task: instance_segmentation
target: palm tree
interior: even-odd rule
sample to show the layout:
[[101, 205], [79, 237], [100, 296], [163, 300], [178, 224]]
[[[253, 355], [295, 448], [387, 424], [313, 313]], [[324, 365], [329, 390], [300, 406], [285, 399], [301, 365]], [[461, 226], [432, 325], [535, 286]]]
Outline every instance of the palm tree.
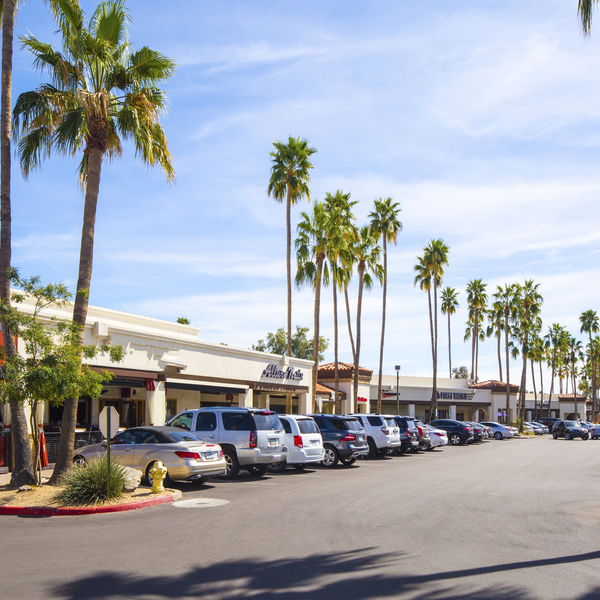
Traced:
[[[442, 285], [444, 273], [444, 266], [448, 265], [448, 255], [449, 249], [441, 239], [433, 240], [425, 247], [423, 256], [414, 268], [417, 274], [414, 280], [415, 286], [418, 282], [420, 287], [428, 291], [430, 321], [430, 327], [432, 343], [433, 376], [432, 381], [432, 395], [430, 407], [430, 420], [437, 418], [437, 340], [438, 336], [437, 317], [437, 288]], [[432, 314], [431, 291], [431, 284], [433, 284], [433, 314]]]
[[454, 288], [448, 286], [442, 290], [441, 299], [441, 309], [442, 313], [447, 315], [448, 319], [448, 336], [449, 358], [449, 377], [452, 378], [451, 355], [451, 330], [450, 319], [451, 315], [455, 314], [456, 310], [459, 306], [457, 298], [458, 294]]
[[[598, 333], [599, 329], [599, 320], [596, 311], [588, 310], [582, 313], [579, 318], [581, 325], [580, 333], [588, 332], [589, 336], [589, 344], [591, 349], [592, 339], [592, 333]], [[595, 423], [596, 413], [596, 391], [597, 383], [596, 374], [595, 353], [591, 351], [590, 355], [592, 359], [592, 419]]]
[[[21, 167], [25, 177], [52, 153], [70, 156], [83, 155], [79, 167], [80, 180], [85, 192], [84, 210], [78, 281], [72, 321], [80, 327], [79, 341], [82, 346], [92, 272], [95, 219], [103, 159], [120, 157], [122, 150], [122, 140], [131, 140], [144, 163], [162, 166], [169, 181], [175, 179], [164, 131], [159, 122], [160, 113], [166, 108], [166, 95], [157, 85], [169, 78], [175, 71], [174, 61], [147, 47], [131, 52], [127, 27], [128, 16], [122, 0], [109, 0], [100, 3], [88, 23], [76, 0], [57, 0], [57, 19], [63, 43], [62, 53], [32, 36], [21, 37], [22, 45], [33, 54], [36, 66], [50, 74], [52, 83], [19, 95], [13, 113], [14, 130], [20, 134], [18, 149]], [[57, 459], [52, 482], [72, 465], [78, 399], [65, 400]]]
[[369, 213], [369, 217], [371, 220], [371, 228], [376, 235], [376, 239], [383, 238], [383, 290], [382, 313], [382, 326], [380, 350], [379, 370], [377, 404], [377, 412], [381, 414], [382, 402], [382, 378], [386, 312], [387, 284], [387, 242], [397, 243], [397, 235], [402, 229], [402, 224], [397, 217], [401, 211], [400, 204], [393, 201], [391, 197], [384, 199], [380, 198], [374, 201], [374, 210]]
[[[528, 354], [530, 361], [531, 370], [534, 393], [534, 416], [533, 420], [537, 421], [539, 416], [541, 416], [541, 408], [543, 405], [543, 376], [541, 366], [544, 359], [545, 351], [545, 344], [542, 338], [536, 332], [532, 337], [529, 344], [529, 350]], [[538, 412], [537, 393], [534, 366], [538, 362], [540, 366], [540, 412]]]
[[354, 366], [354, 377], [353, 410], [357, 410], [358, 402], [358, 394], [359, 372], [361, 341], [361, 317], [363, 288], [370, 289], [373, 283], [371, 272], [381, 283], [383, 278], [383, 268], [379, 262], [381, 252], [381, 248], [377, 243], [376, 238], [369, 226], [363, 226], [358, 230], [358, 234], [351, 251], [357, 266], [358, 278], [358, 293], [356, 323], [356, 342]]
[[[574, 407], [575, 419], [578, 419], [578, 401], [576, 380], [577, 370], [577, 364], [583, 357], [582, 345], [580, 341], [573, 337], [570, 337], [568, 341], [568, 350], [569, 362], [571, 369], [571, 373], [573, 386], [574, 400]], [[584, 407], [584, 419], [585, 417], [585, 405]]]
[[505, 284], [505, 287], [497, 286], [497, 292], [493, 295], [494, 301], [494, 307], [504, 315], [505, 354], [506, 364], [506, 403], [505, 407], [506, 415], [506, 424], [510, 423], [510, 352], [510, 348], [509, 337], [512, 337], [511, 326], [513, 318], [516, 289], [515, 284]]
[[499, 371], [499, 381], [503, 381], [501, 351], [501, 344], [502, 332], [504, 329], [504, 316], [503, 307], [498, 302], [494, 302], [491, 308], [486, 311], [488, 322], [488, 326], [486, 330], [486, 337], [491, 337], [493, 334], [497, 339], [497, 352]]
[[549, 328], [544, 338], [548, 347], [552, 349], [551, 354], [551, 382], [548, 403], [548, 412], [547, 416], [549, 416], [550, 405], [554, 388], [554, 382], [556, 374], [557, 356], [559, 348], [566, 334], [565, 328], [557, 323], [553, 323]]
[[287, 144], [278, 140], [273, 145], [275, 150], [269, 153], [272, 158], [271, 174], [267, 190], [268, 195], [274, 197], [276, 201], [282, 203], [285, 199], [286, 205], [286, 257], [287, 279], [287, 355], [292, 356], [292, 288], [291, 265], [291, 205], [301, 201], [304, 196], [310, 201], [310, 191], [308, 185], [310, 181], [310, 170], [313, 166], [309, 159], [317, 150], [311, 147], [307, 139], [294, 138], [289, 136]]
[[538, 290], [540, 284], [535, 284], [533, 280], [526, 280], [524, 285], [519, 285], [517, 289], [516, 315], [518, 327], [518, 338], [521, 345], [521, 351], [523, 359], [523, 364], [519, 397], [520, 416], [519, 429], [521, 433], [523, 430], [523, 425], [525, 418], [525, 402], [527, 370], [527, 360], [529, 353], [529, 340], [541, 330], [541, 320], [539, 316], [543, 299]]
[[339, 371], [338, 352], [339, 348], [337, 294], [338, 289], [342, 290], [344, 278], [344, 266], [351, 262], [349, 247], [355, 239], [354, 215], [352, 213], [352, 207], [358, 203], [350, 200], [351, 193], [344, 194], [340, 189], [333, 195], [326, 193], [325, 202], [330, 221], [335, 221], [338, 226], [330, 229], [326, 253], [331, 269], [334, 317], [334, 373], [335, 411], [338, 415], [341, 408], [339, 400]]
[[476, 279], [470, 281], [466, 288], [467, 294], [467, 301], [469, 309], [469, 320], [467, 324], [467, 331], [465, 338], [472, 337], [472, 359], [471, 378], [474, 382], [478, 380], [477, 365], [476, 354], [478, 358], [478, 348], [480, 335], [479, 328], [479, 321], [481, 317], [485, 312], [488, 298], [485, 289], [488, 285], [483, 283], [481, 279]]

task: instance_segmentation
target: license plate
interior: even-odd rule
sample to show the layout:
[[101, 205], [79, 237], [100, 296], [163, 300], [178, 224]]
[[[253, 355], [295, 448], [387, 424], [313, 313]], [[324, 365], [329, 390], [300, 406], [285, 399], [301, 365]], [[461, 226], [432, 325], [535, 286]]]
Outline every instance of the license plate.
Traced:
[[269, 439], [269, 445], [272, 446], [276, 446], [278, 444], [278, 440], [276, 438], [274, 439]]
[[362, 436], [356, 436], [357, 441], [362, 442], [364, 441], [364, 437]]
[[318, 440], [311, 440], [311, 444], [314, 446], [317, 446], [319, 442]]
[[216, 457], [217, 453], [215, 452], [208, 452], [204, 453], [205, 460], [214, 460]]

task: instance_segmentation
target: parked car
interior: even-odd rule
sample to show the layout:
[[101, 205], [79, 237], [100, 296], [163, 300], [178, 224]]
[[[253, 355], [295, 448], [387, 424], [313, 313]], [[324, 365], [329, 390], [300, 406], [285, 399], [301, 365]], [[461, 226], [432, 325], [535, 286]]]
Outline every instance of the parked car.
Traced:
[[420, 439], [417, 426], [416, 426], [414, 418], [399, 416], [393, 416], [394, 419], [399, 428], [400, 432], [401, 444], [396, 450], [396, 454], [400, 455], [408, 451], [415, 452], [419, 450], [419, 439]]
[[547, 426], [549, 428], [549, 432], [551, 433], [553, 428], [553, 425], [557, 422], [561, 420], [562, 419], [557, 418], [541, 417], [543, 418], [538, 418], [537, 422]]
[[282, 423], [274, 412], [256, 408], [234, 407], [212, 407], [184, 411], [174, 417], [167, 424], [195, 433], [200, 439], [220, 444], [227, 463], [227, 478], [236, 478], [241, 468], [248, 470], [252, 475], [263, 476], [273, 463], [283, 462], [286, 458], [285, 434]]
[[579, 437], [583, 440], [588, 440], [590, 436], [589, 431], [577, 421], [567, 420], [563, 421], [557, 421], [554, 425], [552, 431], [553, 438], [556, 439], [563, 437], [567, 440], [574, 439], [575, 437]]
[[[111, 456], [116, 457], [123, 466], [139, 469], [144, 475], [145, 480], [149, 482], [149, 472], [156, 461], [161, 461], [167, 469], [166, 484], [170, 481], [184, 480], [201, 482], [213, 476], [225, 474], [226, 470], [226, 462], [222, 450], [219, 445], [202, 441], [195, 435], [177, 428], [162, 426], [149, 426], [127, 429], [118, 433], [111, 441]], [[86, 464], [92, 459], [102, 457], [106, 454], [107, 443], [105, 439], [102, 443], [76, 448], [74, 464]]]
[[588, 423], [585, 425], [589, 432], [590, 436], [593, 440], [598, 439], [600, 439], [600, 424]]
[[442, 447], [448, 444], [448, 439], [447, 434], [445, 430], [439, 429], [430, 425], [426, 425], [430, 435], [430, 445], [429, 449], [432, 450], [437, 447]]
[[315, 421], [323, 438], [324, 454], [322, 465], [326, 467], [334, 467], [340, 462], [345, 466], [352, 465], [361, 456], [367, 456], [369, 451], [366, 432], [356, 417], [326, 414], [311, 414]]
[[415, 422], [419, 435], [419, 450], [427, 450], [431, 447], [431, 443], [429, 431], [425, 424], [416, 418]]
[[493, 432], [493, 437], [497, 440], [501, 440], [505, 438], [509, 439], [513, 437], [513, 428], [499, 423], [497, 422], [487, 421], [481, 423], [491, 428]]
[[531, 422], [524, 422], [524, 427], [528, 428], [531, 431], [536, 435], [542, 435], [544, 432], [543, 426], [538, 425], [537, 423]]
[[430, 422], [430, 425], [436, 428], [446, 431], [450, 445], [456, 445], [454, 446], [472, 442], [474, 438], [473, 432], [473, 428], [467, 423], [460, 421], [445, 419], [439, 419]]
[[536, 426], [541, 429], [543, 434], [548, 434], [549, 432], [549, 427], [539, 422], [535, 421], [536, 422], [531, 422], [532, 425]]
[[367, 441], [369, 448], [368, 458], [372, 458], [376, 456], [381, 456], [393, 451], [401, 445], [400, 434], [399, 428], [392, 415], [366, 414], [356, 413], [351, 415], [359, 420], [367, 435]]
[[478, 442], [488, 438], [487, 430], [485, 430], [482, 426], [477, 423], [471, 422], [465, 422], [472, 427], [473, 431], [473, 441]]
[[270, 469], [275, 472], [281, 472], [289, 465], [294, 467], [298, 470], [303, 470], [307, 465], [317, 463], [323, 461], [325, 452], [323, 444], [323, 438], [315, 421], [312, 417], [303, 415], [279, 415], [279, 419], [283, 425], [286, 436], [286, 446], [288, 449], [286, 460], [281, 462], [272, 463]]

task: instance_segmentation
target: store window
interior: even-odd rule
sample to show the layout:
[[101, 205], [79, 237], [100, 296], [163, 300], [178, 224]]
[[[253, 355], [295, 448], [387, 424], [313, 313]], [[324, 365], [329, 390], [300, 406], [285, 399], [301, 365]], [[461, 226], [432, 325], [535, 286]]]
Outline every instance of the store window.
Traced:
[[167, 421], [174, 417], [177, 413], [177, 400], [175, 399], [167, 399], [166, 402], [166, 419]]

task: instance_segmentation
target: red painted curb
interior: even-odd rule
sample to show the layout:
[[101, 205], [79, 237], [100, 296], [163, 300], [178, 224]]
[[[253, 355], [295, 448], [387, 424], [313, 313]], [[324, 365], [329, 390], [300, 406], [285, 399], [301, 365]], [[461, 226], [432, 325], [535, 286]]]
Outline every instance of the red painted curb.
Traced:
[[135, 502], [124, 504], [107, 506], [74, 508], [70, 507], [65, 508], [43, 507], [26, 507], [8, 506], [0, 507], [0, 515], [17, 515], [40, 516], [69, 516], [93, 514], [121, 512], [135, 510], [155, 505], [174, 502], [175, 494], [169, 494]]

